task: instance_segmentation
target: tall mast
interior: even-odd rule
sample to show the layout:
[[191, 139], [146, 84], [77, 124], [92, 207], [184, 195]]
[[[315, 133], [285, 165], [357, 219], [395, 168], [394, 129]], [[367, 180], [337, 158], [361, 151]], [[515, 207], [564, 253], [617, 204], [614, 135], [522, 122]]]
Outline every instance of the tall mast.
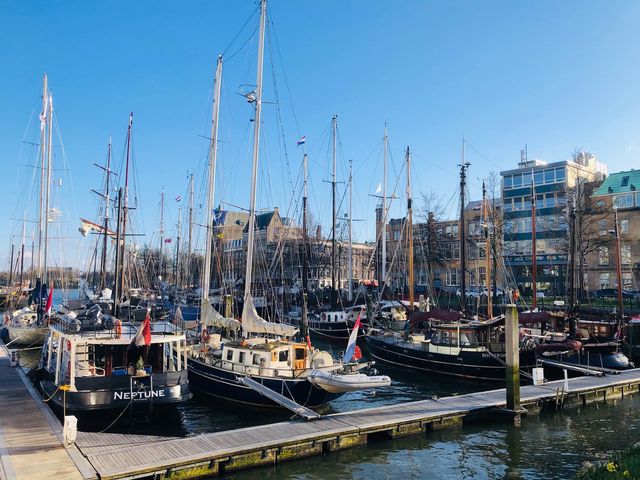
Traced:
[[47, 263], [48, 257], [48, 229], [49, 217], [50, 191], [52, 164], [52, 137], [53, 115], [53, 98], [51, 93], [49, 93], [48, 105], [49, 109], [48, 118], [48, 133], [47, 156], [47, 169], [45, 189], [45, 208], [43, 213], [44, 217], [44, 245], [43, 276], [44, 282], [48, 283]]
[[307, 247], [308, 243], [307, 216], [308, 183], [308, 158], [306, 152], [303, 157], [303, 221], [302, 219], [303, 227], [303, 248], [302, 259], [303, 257], [302, 266], [302, 283], [303, 293], [307, 293], [308, 285], [308, 264]]
[[460, 238], [460, 253], [461, 267], [460, 271], [461, 289], [461, 295], [462, 313], [465, 314], [466, 310], [466, 248], [465, 209], [466, 170], [470, 164], [465, 161], [465, 142], [463, 138], [462, 153], [462, 159], [460, 175], [460, 226], [459, 230]]
[[100, 287], [102, 291], [106, 286], [106, 268], [107, 260], [108, 238], [109, 221], [110, 201], [110, 178], [111, 172], [110, 168], [112, 149], [112, 140], [110, 136], [109, 138], [106, 169], [106, 179], [104, 199], [105, 199], [104, 212], [104, 221], [103, 244], [101, 262], [101, 270]]
[[125, 172], [125, 182], [123, 194], [122, 215], [122, 226], [120, 236], [121, 247], [120, 264], [120, 275], [117, 281], [119, 284], [119, 295], [122, 296], [124, 289], [125, 265], [126, 241], [126, 233], [128, 210], [128, 191], [129, 169], [131, 154], [131, 145], [132, 131], [133, 113], [131, 112], [130, 114], [127, 137]]
[[413, 242], [412, 204], [411, 183], [411, 159], [409, 146], [407, 146], [406, 151], [407, 173], [407, 217], [408, 239], [408, 264], [409, 276], [408, 280], [409, 294], [409, 309], [413, 311], [414, 305], [414, 265]]
[[187, 256], [186, 276], [188, 288], [191, 284], [191, 265], [192, 243], [193, 220], [194, 200], [194, 175], [190, 173], [189, 194], [189, 210], [188, 233]]
[[337, 165], [336, 153], [337, 125], [337, 115], [334, 115], [332, 119], [332, 201], [332, 248], [331, 277], [331, 300], [332, 306], [335, 302], [336, 278], [336, 217], [337, 213], [336, 206], [336, 189], [337, 181], [336, 183]]
[[177, 234], [177, 238], [175, 254], [174, 279], [176, 285], [176, 289], [178, 289], [180, 285], [180, 263], [179, 256], [180, 250], [181, 228], [182, 206], [179, 206], [178, 211]]
[[532, 306], [533, 310], [537, 308], [537, 251], [536, 228], [536, 204], [535, 179], [533, 169], [531, 171], [531, 213], [532, 235], [532, 291], [533, 295]]
[[482, 187], [482, 193], [483, 225], [485, 244], [485, 283], [487, 291], [487, 314], [488, 318], [493, 318], [492, 303], [491, 276], [491, 255], [492, 255], [490, 243], [489, 214], [487, 195], [485, 183], [483, 180]]
[[44, 191], [45, 179], [46, 157], [46, 126], [47, 122], [48, 94], [48, 78], [46, 73], [43, 78], [42, 111], [40, 117], [40, 151], [41, 155], [40, 162], [40, 182], [39, 205], [38, 236], [38, 247], [36, 268], [37, 268], [36, 276], [37, 280], [42, 278], [42, 258], [43, 236], [44, 223], [46, 220], [46, 215], [44, 211]]
[[117, 212], [116, 225], [117, 223], [116, 236], [115, 263], [114, 276], [114, 295], [113, 314], [117, 317], [119, 313], [119, 308], [121, 292], [120, 273], [121, 269], [122, 257], [121, 241], [122, 235], [121, 227], [122, 217], [123, 190], [124, 190], [121, 186], [118, 190], [117, 203]]
[[13, 241], [12, 240], [11, 247], [10, 267], [8, 283], [8, 286], [11, 290], [13, 278], [14, 258], [14, 255], [15, 245]]
[[575, 309], [575, 254], [576, 234], [575, 230], [576, 216], [576, 200], [573, 195], [569, 197], [570, 202], [569, 207], [570, 229], [570, 235], [568, 275], [569, 285], [569, 294], [570, 314], [573, 314]]
[[19, 278], [20, 292], [22, 291], [23, 280], [24, 270], [24, 260], [25, 244], [26, 230], [26, 226], [23, 218], [22, 235], [21, 241], [20, 264], [20, 274]]
[[212, 110], [211, 139], [209, 156], [208, 188], [206, 218], [206, 231], [205, 254], [202, 277], [202, 296], [207, 302], [209, 298], [209, 294], [213, 240], [213, 213], [217, 156], [218, 140], [218, 123], [223, 61], [221, 54], [217, 59], [217, 63], [214, 84], [214, 92]]
[[160, 224], [160, 238], [159, 255], [158, 274], [161, 275], [163, 274], [163, 256], [164, 234], [165, 233], [164, 226], [164, 218], [165, 196], [164, 185], [161, 190], [161, 201]]
[[622, 293], [623, 287], [622, 283], [621, 252], [621, 239], [619, 230], [619, 226], [617, 208], [614, 208], [614, 232], [616, 244], [616, 253], [617, 259], [616, 266], [617, 280], [618, 286], [617, 290], [618, 304], [620, 318], [622, 318], [624, 314], [624, 306]]
[[387, 198], [386, 194], [388, 159], [388, 143], [387, 122], [385, 121], [383, 144], [383, 171], [382, 194], [382, 226], [381, 269], [381, 277], [380, 288], [383, 289], [386, 282], [386, 269], [387, 257], [386, 253], [387, 249], [386, 235], [387, 213]]
[[352, 215], [353, 182], [352, 171], [352, 159], [349, 162], [349, 203], [348, 236], [349, 243], [348, 248], [348, 301], [352, 303], [353, 297], [353, 256], [352, 237], [353, 231], [352, 224], [353, 220]]

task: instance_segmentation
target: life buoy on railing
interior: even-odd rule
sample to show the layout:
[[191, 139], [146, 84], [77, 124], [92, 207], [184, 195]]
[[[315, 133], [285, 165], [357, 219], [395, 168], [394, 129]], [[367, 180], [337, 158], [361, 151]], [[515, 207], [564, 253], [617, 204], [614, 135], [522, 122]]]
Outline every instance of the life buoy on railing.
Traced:
[[120, 319], [116, 319], [115, 322], [114, 326], [115, 332], [115, 336], [116, 338], [120, 338], [122, 333], [122, 323]]
[[67, 340], [67, 350], [70, 351], [71, 351], [71, 344], [70, 340]]
[[323, 312], [321, 315], [321, 320], [324, 321], [326, 320], [326, 313]]
[[3, 320], [4, 318], [4, 325], [8, 325], [10, 323], [11, 317], [9, 313], [7, 311], [4, 315]]

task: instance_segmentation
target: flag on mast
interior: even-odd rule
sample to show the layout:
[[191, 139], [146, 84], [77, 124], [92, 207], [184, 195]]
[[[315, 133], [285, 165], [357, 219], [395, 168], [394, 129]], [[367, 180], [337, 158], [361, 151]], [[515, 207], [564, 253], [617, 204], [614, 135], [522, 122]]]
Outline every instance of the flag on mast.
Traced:
[[345, 362], [350, 362], [355, 359], [356, 360], [358, 359], [357, 350], [357, 339], [358, 331], [361, 325], [360, 316], [361, 318], [361, 312], [359, 312], [354, 327], [350, 335], [349, 339], [348, 344], [343, 357]]
[[297, 146], [298, 146], [302, 145], [306, 143], [306, 138], [307, 137], [303, 136], [297, 141]]
[[182, 201], [181, 200], [181, 196], [179, 195], [175, 197], [175, 201], [178, 202]]
[[129, 348], [135, 346], [139, 347], [151, 344], [150, 312], [150, 309], [148, 309], [144, 320], [138, 329], [136, 334], [130, 343]]
[[52, 286], [49, 292], [46, 304], [45, 311], [45, 315], [47, 316], [51, 316], [52, 306], [53, 287], [53, 283]]

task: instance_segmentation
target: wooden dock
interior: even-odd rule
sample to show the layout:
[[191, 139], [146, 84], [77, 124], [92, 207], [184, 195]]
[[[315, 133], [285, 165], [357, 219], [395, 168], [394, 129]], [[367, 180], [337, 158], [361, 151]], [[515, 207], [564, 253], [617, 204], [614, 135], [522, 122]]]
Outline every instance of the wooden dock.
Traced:
[[19, 368], [11, 367], [7, 350], [0, 341], [0, 478], [33, 480], [58, 478], [71, 480], [97, 477], [96, 473], [76, 447], [65, 448], [62, 443], [62, 428], [59, 421], [43, 403]]
[[[134, 436], [114, 434], [79, 433], [76, 444], [95, 469], [101, 479], [130, 478], [137, 476], [152, 476], [156, 478], [192, 478], [217, 475], [230, 471], [262, 465], [270, 465], [291, 459], [320, 454], [364, 444], [370, 439], [400, 436], [463, 425], [465, 421], [475, 420], [488, 415], [494, 416], [505, 408], [505, 389], [499, 389], [463, 395], [411, 402], [329, 415], [311, 422], [293, 421], [200, 435], [184, 438]], [[640, 368], [616, 375], [600, 377], [581, 377], [568, 380], [568, 392], [563, 381], [557, 381], [538, 386], [526, 386], [521, 389], [522, 406], [530, 409], [559, 408], [567, 404], [588, 404], [638, 392], [640, 383]]]
[[[365, 444], [372, 439], [388, 438], [459, 426], [467, 422], [504, 412], [506, 397], [504, 388], [463, 395], [417, 401], [328, 415], [313, 421], [290, 421], [181, 438], [173, 437], [79, 432], [75, 445], [65, 449], [62, 445], [60, 423], [43, 404], [20, 369], [10, 368], [0, 346], [0, 454], [0, 478], [93, 478], [106, 479], [150, 477], [157, 478], [191, 478], [220, 475], [230, 471], [276, 463]], [[613, 375], [582, 377], [536, 386], [526, 386], [521, 389], [521, 399], [523, 407], [535, 411], [546, 408], [557, 409], [569, 404], [585, 405], [638, 392], [640, 385], [640, 368]]]

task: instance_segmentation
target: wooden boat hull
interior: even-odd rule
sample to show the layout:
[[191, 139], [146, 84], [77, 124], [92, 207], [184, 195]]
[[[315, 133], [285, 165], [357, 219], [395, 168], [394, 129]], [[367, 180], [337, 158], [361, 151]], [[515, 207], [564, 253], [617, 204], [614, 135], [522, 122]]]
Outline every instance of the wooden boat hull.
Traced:
[[[198, 359], [188, 358], [187, 362], [189, 375], [189, 383], [193, 390], [212, 396], [236, 403], [262, 407], [279, 407], [276, 403], [252, 389], [236, 381], [238, 374]], [[314, 408], [319, 407], [340, 396], [323, 390], [314, 386], [307, 379], [289, 379], [255, 376], [250, 377], [260, 383], [306, 407]]]

